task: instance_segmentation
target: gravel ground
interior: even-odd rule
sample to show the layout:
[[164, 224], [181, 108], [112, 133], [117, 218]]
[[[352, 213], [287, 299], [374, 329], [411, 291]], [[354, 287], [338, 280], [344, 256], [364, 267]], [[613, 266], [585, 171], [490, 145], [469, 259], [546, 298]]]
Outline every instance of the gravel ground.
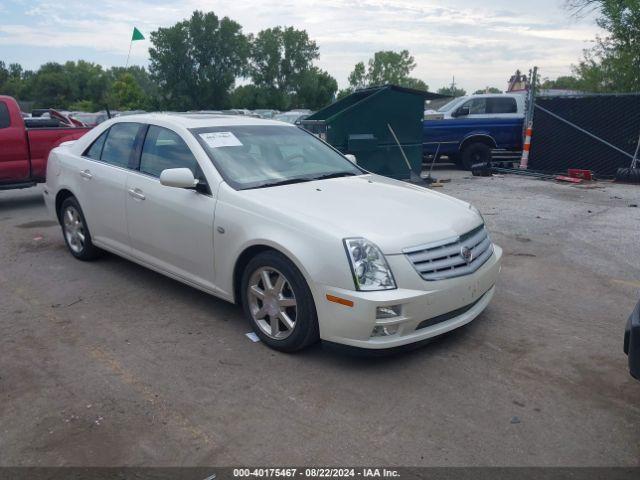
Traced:
[[436, 170], [436, 177], [452, 179], [440, 191], [473, 202], [483, 213], [494, 240], [505, 249], [504, 266], [493, 303], [475, 322], [415, 351], [381, 358], [353, 357], [319, 345], [298, 355], [279, 354], [244, 336], [249, 330], [238, 308], [110, 254], [93, 264], [76, 261], [65, 250], [59, 227], [47, 218], [40, 188], [0, 193], [0, 465], [227, 465], [266, 464], [397, 465], [640, 466], [640, 383], [630, 378], [622, 346], [624, 324], [640, 291], [640, 207], [640, 187], [599, 183], [592, 186], [574, 186], [513, 176], [476, 178], [457, 170]]

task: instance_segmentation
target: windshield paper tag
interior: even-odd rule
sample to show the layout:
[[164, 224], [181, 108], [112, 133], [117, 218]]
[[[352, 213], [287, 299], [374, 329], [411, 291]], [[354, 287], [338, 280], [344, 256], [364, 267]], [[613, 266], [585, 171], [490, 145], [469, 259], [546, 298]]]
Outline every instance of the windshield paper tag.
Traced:
[[210, 148], [215, 148], [237, 146], [241, 146], [243, 145], [232, 132], [210, 132], [206, 133], [199, 134], [200, 136], [206, 143]]

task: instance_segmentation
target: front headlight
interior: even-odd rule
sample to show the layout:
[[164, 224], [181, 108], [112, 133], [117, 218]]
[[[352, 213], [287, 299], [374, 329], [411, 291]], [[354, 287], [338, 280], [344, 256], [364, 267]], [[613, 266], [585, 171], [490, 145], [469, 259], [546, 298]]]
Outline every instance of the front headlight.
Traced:
[[378, 247], [371, 242], [363, 238], [346, 238], [344, 242], [354, 279], [356, 289], [362, 291], [387, 290], [396, 288], [395, 280], [384, 256]]

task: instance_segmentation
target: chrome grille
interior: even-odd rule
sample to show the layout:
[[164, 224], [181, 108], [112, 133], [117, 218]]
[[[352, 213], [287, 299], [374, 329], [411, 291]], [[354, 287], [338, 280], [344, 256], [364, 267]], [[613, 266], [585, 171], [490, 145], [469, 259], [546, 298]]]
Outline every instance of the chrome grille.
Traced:
[[[463, 235], [428, 244], [404, 249], [403, 252], [423, 279], [432, 281], [446, 279], [469, 274], [474, 272], [482, 266], [489, 258], [493, 251], [493, 246], [484, 225], [482, 225]], [[471, 255], [471, 259], [465, 259], [462, 252], [467, 249]]]

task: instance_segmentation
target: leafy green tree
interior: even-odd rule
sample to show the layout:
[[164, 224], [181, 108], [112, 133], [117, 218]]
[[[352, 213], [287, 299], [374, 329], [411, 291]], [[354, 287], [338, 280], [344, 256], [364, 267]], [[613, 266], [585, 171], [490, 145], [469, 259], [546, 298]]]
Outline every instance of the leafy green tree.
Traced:
[[305, 107], [314, 110], [320, 109], [333, 101], [338, 88], [336, 80], [325, 71], [321, 70], [317, 67], [313, 67], [300, 75], [298, 86], [293, 102], [292, 107]]
[[109, 107], [118, 110], [135, 110], [147, 108], [147, 96], [131, 73], [124, 73], [113, 83], [109, 97]]
[[0, 61], [0, 91], [4, 91], [5, 87], [6, 84], [9, 78], [9, 71], [4, 61]]
[[420, 79], [415, 78], [411, 77], [407, 77], [402, 83], [401, 86], [408, 87], [406, 88], [411, 88], [424, 91], [428, 91], [429, 89], [428, 85], [425, 82]]
[[92, 112], [101, 108], [93, 102], [89, 100], [80, 100], [72, 103], [67, 106], [70, 111], [75, 111]]
[[483, 94], [487, 93], [492, 94], [498, 94], [503, 92], [499, 89], [495, 87], [487, 87], [484, 89], [480, 89], [475, 91], [474, 94]]
[[32, 78], [30, 87], [30, 91], [32, 98], [35, 102], [35, 106], [41, 108], [65, 108], [72, 102], [77, 99], [73, 97], [73, 87], [72, 82], [64, 65], [54, 62], [50, 62], [42, 65]]
[[150, 50], [150, 71], [153, 79], [158, 83], [161, 100], [164, 107], [175, 109], [192, 109], [223, 108], [229, 105], [231, 91], [237, 77], [245, 72], [247, 59], [249, 52], [249, 42], [238, 23], [226, 17], [220, 19], [212, 12], [194, 11], [190, 19], [179, 22], [171, 27], [161, 28], [151, 33], [150, 38], [153, 46]]
[[574, 73], [578, 79], [581, 90], [596, 92], [635, 92], [640, 91], [640, 0], [569, 0], [569, 7], [576, 13], [592, 10], [599, 12], [595, 23], [607, 32], [606, 36], [596, 38], [594, 47], [586, 51], [583, 58], [578, 65], [574, 67]]
[[457, 87], [454, 85], [450, 85], [452, 86], [442, 87], [437, 90], [438, 94], [451, 96], [454, 97], [458, 97], [466, 95], [466, 91], [462, 88]]
[[248, 84], [246, 85], [242, 85], [235, 88], [231, 95], [231, 106], [234, 108], [246, 108], [250, 109], [265, 108], [270, 108], [267, 97], [260, 88], [253, 84]]
[[580, 90], [581, 86], [581, 82], [578, 78], [574, 76], [569, 75], [567, 76], [560, 76], [552, 80], [548, 78], [544, 78], [540, 84], [540, 89], [555, 89], [576, 90]]
[[[35, 107], [50, 107], [73, 110], [92, 111], [103, 109], [108, 103], [111, 108], [123, 108], [120, 104], [142, 108], [154, 105], [152, 100], [157, 91], [157, 87], [143, 67], [130, 67], [126, 69], [118, 67], [105, 70], [100, 65], [80, 60], [76, 62], [71, 61], [61, 64], [51, 62], [43, 65], [35, 72], [23, 70], [19, 64], [12, 64], [8, 67], [0, 61], [0, 92], [11, 95], [21, 100], [31, 100], [35, 102]], [[116, 83], [116, 97], [113, 96], [113, 88]], [[130, 75], [125, 80], [121, 79], [125, 74]], [[142, 91], [142, 98], [138, 98]], [[122, 86], [119, 82], [125, 82]]]
[[0, 94], [9, 95], [19, 99], [24, 99], [29, 93], [29, 80], [34, 73], [30, 71], [24, 71], [21, 65], [14, 63], [8, 65], [8, 68], [3, 61], [0, 61]]
[[63, 67], [64, 74], [67, 78], [71, 89], [70, 94], [69, 102], [81, 100], [86, 100], [92, 102], [95, 110], [103, 103], [106, 96], [109, 84], [108, 79], [101, 65], [80, 60], [76, 62], [70, 61], [65, 63]]
[[349, 84], [352, 90], [362, 89], [368, 86], [369, 82], [364, 62], [359, 62], [354, 66], [354, 70], [349, 74], [348, 79]]
[[310, 39], [306, 31], [294, 29], [293, 27], [276, 27], [260, 31], [253, 40], [251, 50], [251, 56], [249, 66], [249, 73], [253, 82], [260, 90], [266, 98], [266, 103], [275, 108], [283, 110], [288, 109], [296, 101], [295, 97], [302, 86], [318, 80], [314, 78], [319, 72], [313, 68], [313, 61], [320, 57], [316, 43]]
[[[9, 76], [3, 89], [7, 93], [23, 100], [33, 100], [36, 107], [68, 108], [72, 104], [79, 101], [91, 102], [92, 108], [96, 108], [104, 101], [109, 83], [104, 71], [100, 65], [80, 60], [76, 62], [70, 61], [63, 64], [52, 62], [42, 65], [36, 72], [24, 71], [20, 65], [16, 64], [9, 65]], [[90, 103], [85, 103], [86, 108]]]
[[391, 84], [402, 85], [416, 65], [413, 57], [409, 53], [407, 49], [400, 52], [388, 51], [380, 51], [375, 53], [373, 58], [369, 60], [368, 65], [367, 80], [369, 85], [376, 85]]
[[144, 67], [138, 66], [130, 66], [128, 67], [112, 67], [105, 71], [111, 85], [114, 82], [124, 74], [127, 73], [132, 75], [136, 82], [145, 93], [152, 97], [158, 93], [158, 86], [151, 77], [148, 71]]
[[348, 77], [349, 87], [345, 90], [340, 92], [339, 98], [358, 89], [362, 88], [387, 84], [393, 84], [428, 91], [428, 85], [423, 81], [416, 78], [410, 77], [410, 73], [416, 66], [414, 59], [410, 54], [408, 50], [403, 50], [399, 52], [391, 51], [379, 51], [375, 53], [373, 57], [368, 60], [366, 68], [364, 62], [358, 62]]

